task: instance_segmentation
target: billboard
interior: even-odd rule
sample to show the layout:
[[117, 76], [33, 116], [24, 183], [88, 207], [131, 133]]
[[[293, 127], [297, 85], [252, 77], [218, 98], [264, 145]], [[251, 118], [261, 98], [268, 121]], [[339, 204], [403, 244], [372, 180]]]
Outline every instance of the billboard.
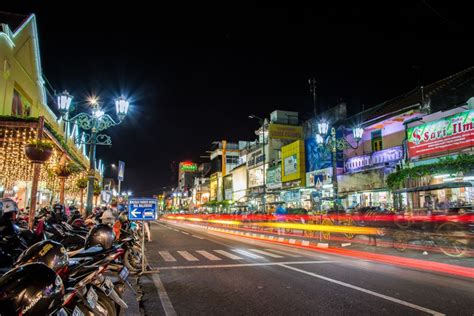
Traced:
[[305, 150], [304, 143], [301, 139], [294, 142], [281, 148], [282, 166], [282, 182], [286, 182], [298, 180], [301, 180], [301, 185], [304, 186], [306, 178], [305, 175], [306, 170], [305, 167]]
[[269, 138], [282, 139], [293, 140], [302, 139], [303, 137], [303, 128], [300, 126], [295, 126], [271, 123], [268, 128]]
[[407, 130], [408, 149], [408, 153], [411, 158], [423, 155], [438, 154], [442, 152], [470, 147], [474, 146], [474, 131], [473, 124], [474, 110], [468, 110], [445, 118], [417, 126], [411, 127]]
[[125, 163], [123, 161], [119, 161], [119, 166], [118, 175], [117, 177], [119, 181], [123, 181], [124, 179], [124, 175]]
[[[310, 137], [305, 140], [306, 172], [310, 172], [323, 169], [325, 168], [332, 167], [332, 152], [330, 147], [326, 145], [322, 146], [318, 145], [315, 137]], [[337, 150], [336, 155], [337, 167], [341, 169], [344, 165], [343, 150]], [[344, 136], [341, 130], [336, 130], [336, 138], [340, 139]], [[325, 139], [328, 140], [329, 138]]]

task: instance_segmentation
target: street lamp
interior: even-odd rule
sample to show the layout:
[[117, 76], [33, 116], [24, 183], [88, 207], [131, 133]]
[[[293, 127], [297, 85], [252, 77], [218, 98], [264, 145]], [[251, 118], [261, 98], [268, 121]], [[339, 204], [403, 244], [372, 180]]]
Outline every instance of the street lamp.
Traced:
[[360, 140], [361, 141], [364, 130], [361, 126], [357, 126], [352, 129], [354, 139], [357, 143], [355, 147], [348, 141], [343, 137], [337, 140], [336, 133], [336, 128], [331, 126], [331, 132], [328, 136], [329, 126], [327, 121], [323, 120], [317, 124], [319, 134], [316, 134], [316, 141], [318, 145], [322, 147], [326, 146], [326, 148], [330, 149], [332, 153], [332, 175], [333, 195], [335, 203], [337, 203], [338, 197], [337, 165], [337, 159], [336, 155], [338, 150], [342, 150], [348, 145], [354, 149], [358, 148]]
[[[88, 113], [82, 112], [70, 118], [69, 117], [71, 110], [71, 104], [73, 97], [66, 91], [57, 95], [57, 103], [58, 109], [61, 114], [63, 120], [67, 123], [75, 123], [84, 131], [79, 136], [74, 138], [74, 143], [89, 145], [89, 167], [87, 201], [87, 213], [90, 214], [92, 210], [94, 187], [95, 161], [96, 145], [112, 145], [111, 137], [105, 134], [99, 133], [113, 126], [119, 125], [123, 120], [128, 112], [129, 104], [123, 96], [115, 101], [116, 109], [116, 114], [119, 120], [116, 121], [109, 115], [104, 112], [100, 107], [98, 98], [93, 95], [88, 101], [92, 108], [92, 114]], [[89, 131], [87, 134], [85, 131]]]
[[262, 143], [263, 163], [262, 167], [263, 181], [263, 193], [262, 200], [263, 212], [266, 212], [266, 193], [265, 172], [265, 165], [266, 161], [265, 148], [265, 120], [253, 114], [248, 116], [251, 119], [257, 119], [262, 127]]

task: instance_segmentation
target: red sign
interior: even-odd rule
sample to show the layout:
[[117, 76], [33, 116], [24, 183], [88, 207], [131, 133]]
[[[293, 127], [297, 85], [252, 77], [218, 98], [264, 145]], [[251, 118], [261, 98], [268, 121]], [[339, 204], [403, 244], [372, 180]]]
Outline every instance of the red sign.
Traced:
[[410, 157], [415, 157], [423, 155], [437, 154], [443, 152], [465, 148], [474, 146], [474, 130], [472, 120], [474, 115], [474, 111], [465, 111], [436, 121], [413, 127], [408, 129], [408, 153]]

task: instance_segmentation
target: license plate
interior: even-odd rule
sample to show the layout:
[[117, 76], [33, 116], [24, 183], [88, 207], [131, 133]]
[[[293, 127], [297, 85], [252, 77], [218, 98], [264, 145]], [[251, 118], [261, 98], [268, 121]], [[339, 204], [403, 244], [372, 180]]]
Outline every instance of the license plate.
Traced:
[[108, 297], [112, 291], [113, 289], [114, 291], [114, 285], [110, 278], [106, 277], [103, 284], [102, 284], [101, 288]]
[[72, 316], [85, 316], [85, 315], [76, 305], [73, 311]]
[[128, 278], [129, 274], [129, 270], [125, 267], [123, 267], [122, 270], [121, 270], [119, 275], [121, 279], [125, 281]]
[[92, 309], [95, 309], [97, 302], [98, 298], [97, 294], [93, 288], [91, 287], [88, 292], [86, 298], [88, 303]]
[[68, 314], [64, 308], [62, 308], [54, 315], [59, 316], [68, 316]]

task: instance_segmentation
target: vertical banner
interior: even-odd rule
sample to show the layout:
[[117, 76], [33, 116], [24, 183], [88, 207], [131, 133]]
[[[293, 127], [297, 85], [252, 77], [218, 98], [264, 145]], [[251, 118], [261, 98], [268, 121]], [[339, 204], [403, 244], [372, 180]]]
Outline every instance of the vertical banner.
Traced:
[[117, 179], [120, 181], [123, 181], [124, 179], [124, 175], [125, 163], [123, 161], [119, 161], [119, 167]]

